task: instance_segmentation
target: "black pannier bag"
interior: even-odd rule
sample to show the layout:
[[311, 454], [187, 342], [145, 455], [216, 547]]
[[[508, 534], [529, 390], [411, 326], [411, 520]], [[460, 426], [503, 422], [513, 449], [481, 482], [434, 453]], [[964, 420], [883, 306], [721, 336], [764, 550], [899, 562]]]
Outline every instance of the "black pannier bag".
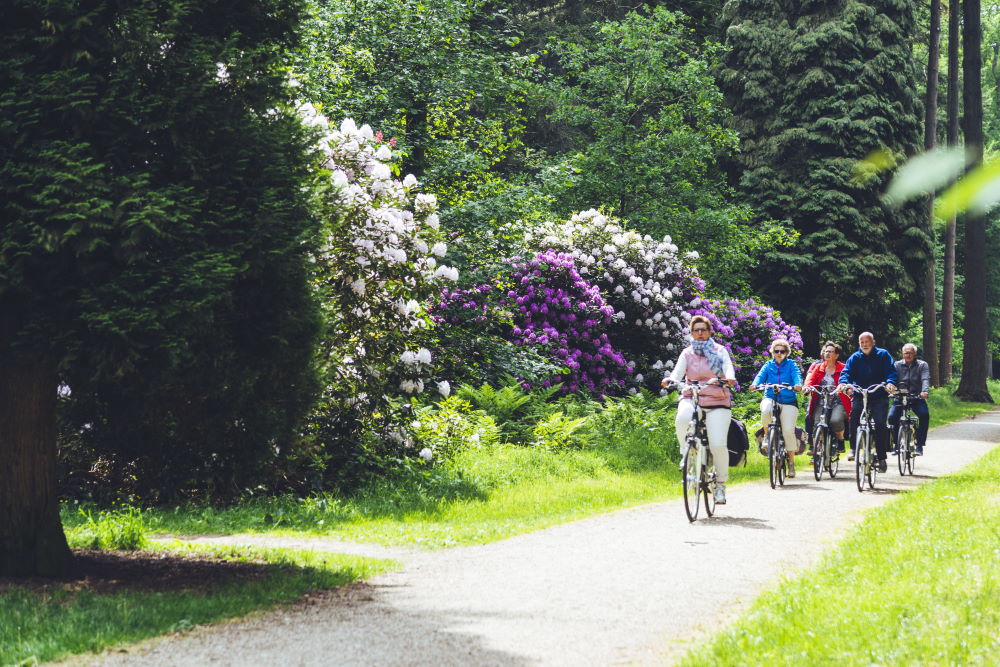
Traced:
[[746, 464], [746, 456], [749, 446], [748, 435], [744, 423], [737, 419], [732, 418], [730, 424], [727, 440], [727, 446], [729, 457], [729, 467], [744, 465]]

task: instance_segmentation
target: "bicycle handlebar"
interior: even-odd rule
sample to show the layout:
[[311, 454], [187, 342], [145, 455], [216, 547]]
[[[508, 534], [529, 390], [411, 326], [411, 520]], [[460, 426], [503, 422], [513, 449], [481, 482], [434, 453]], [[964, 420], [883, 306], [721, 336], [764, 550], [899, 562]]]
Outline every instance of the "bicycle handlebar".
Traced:
[[787, 383], [767, 383], [758, 385], [752, 391], [763, 391], [769, 389], [783, 389], [794, 390], [794, 386]]
[[850, 384], [846, 385], [849, 390], [858, 392], [866, 394], [875, 392], [879, 389], [887, 386], [886, 383], [880, 383], [869, 386], [868, 388], [864, 388], [859, 385], [855, 384]]

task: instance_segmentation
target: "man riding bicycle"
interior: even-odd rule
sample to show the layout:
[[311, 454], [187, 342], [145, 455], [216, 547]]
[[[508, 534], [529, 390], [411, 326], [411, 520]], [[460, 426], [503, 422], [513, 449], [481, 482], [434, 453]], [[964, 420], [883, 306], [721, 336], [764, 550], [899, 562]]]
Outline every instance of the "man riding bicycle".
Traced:
[[[883, 473], [887, 471], [887, 454], [889, 446], [889, 430], [887, 425], [888, 409], [888, 393], [896, 392], [897, 373], [892, 357], [886, 349], [876, 347], [874, 335], [870, 332], [863, 332], [858, 339], [860, 349], [849, 357], [841, 374], [838, 390], [842, 392], [853, 393], [852, 384], [864, 387], [885, 383], [887, 387], [881, 388], [869, 395], [868, 406], [875, 423], [875, 441], [879, 472]], [[854, 393], [850, 418], [850, 437], [852, 453], [847, 460], [853, 460], [856, 455], [857, 431], [862, 415], [863, 400], [860, 394]]]
[[[898, 378], [898, 388], [907, 390], [909, 394], [909, 405], [918, 419], [918, 427], [916, 433], [916, 455], [923, 455], [929, 423], [929, 410], [925, 400], [928, 395], [930, 387], [930, 368], [926, 362], [917, 358], [917, 347], [911, 343], [907, 343], [902, 348], [903, 359], [894, 363]], [[902, 398], [896, 397], [889, 411], [888, 417], [894, 449], [899, 446], [896, 440], [896, 432], [903, 412]]]

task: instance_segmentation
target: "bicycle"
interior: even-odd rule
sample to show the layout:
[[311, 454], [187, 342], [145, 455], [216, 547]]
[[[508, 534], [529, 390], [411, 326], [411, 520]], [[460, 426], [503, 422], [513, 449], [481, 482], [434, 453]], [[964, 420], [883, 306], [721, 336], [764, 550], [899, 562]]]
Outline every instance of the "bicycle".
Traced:
[[782, 406], [777, 400], [778, 392], [783, 389], [793, 389], [792, 385], [785, 383], [778, 384], [762, 384], [757, 386], [757, 391], [765, 391], [770, 388], [774, 390], [775, 397], [772, 402], [771, 413], [771, 420], [766, 433], [765, 440], [768, 454], [770, 487], [774, 489], [778, 486], [783, 486], [788, 472], [788, 465], [787, 450], [781, 428], [780, 417]]
[[707, 429], [704, 413], [699, 400], [700, 390], [711, 384], [717, 384], [718, 380], [710, 380], [705, 383], [696, 381], [680, 384], [672, 383], [669, 390], [690, 389], [692, 393], [691, 399], [695, 408], [691, 418], [685, 440], [686, 446], [681, 461], [681, 469], [685, 512], [690, 522], [694, 522], [697, 518], [700, 508], [702, 497], [707, 516], [711, 517], [715, 510], [716, 471], [708, 444]]
[[812, 442], [813, 446], [813, 467], [815, 480], [819, 482], [825, 469], [831, 479], [835, 478], [839, 470], [839, 460], [840, 452], [832, 446], [833, 439], [829, 424], [830, 416], [835, 405], [837, 391], [835, 387], [820, 387], [815, 386], [804, 389], [819, 394], [820, 402], [817, 412], [819, 416], [814, 426]]
[[863, 398], [862, 412], [854, 444], [857, 491], [862, 492], [866, 482], [870, 490], [875, 488], [878, 473], [877, 454], [875, 443], [875, 424], [868, 406], [868, 395], [881, 388], [885, 387], [885, 382], [870, 386], [866, 389], [856, 385], [848, 385], [851, 389], [861, 393]]
[[913, 413], [909, 403], [909, 391], [901, 387], [896, 394], [902, 398], [902, 406], [903, 410], [896, 434], [897, 462], [900, 475], [913, 474], [916, 456], [915, 430], [918, 419]]

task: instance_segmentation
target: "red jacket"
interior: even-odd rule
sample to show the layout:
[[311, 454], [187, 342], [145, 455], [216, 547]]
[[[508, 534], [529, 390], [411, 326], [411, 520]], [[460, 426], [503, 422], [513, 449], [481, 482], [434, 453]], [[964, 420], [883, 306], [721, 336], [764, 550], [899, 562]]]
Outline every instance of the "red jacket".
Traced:
[[[812, 365], [807, 373], [805, 386], [819, 386], [826, 373], [826, 366], [825, 362], [819, 362]], [[840, 394], [840, 399], [844, 407], [847, 416], [849, 417], [851, 412], [851, 399], [845, 394]], [[837, 361], [833, 377], [835, 383], [839, 385], [841, 373], [845, 366], [843, 362]], [[819, 397], [815, 394], [811, 394], [808, 409], [808, 414], [813, 414], [813, 411], [818, 403]]]

